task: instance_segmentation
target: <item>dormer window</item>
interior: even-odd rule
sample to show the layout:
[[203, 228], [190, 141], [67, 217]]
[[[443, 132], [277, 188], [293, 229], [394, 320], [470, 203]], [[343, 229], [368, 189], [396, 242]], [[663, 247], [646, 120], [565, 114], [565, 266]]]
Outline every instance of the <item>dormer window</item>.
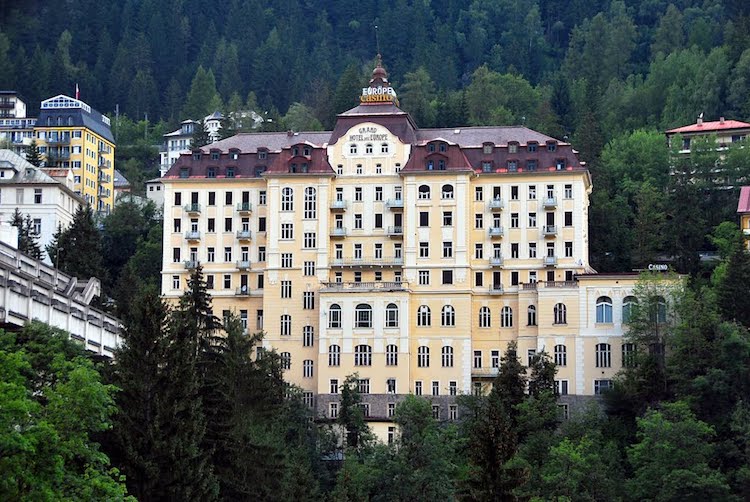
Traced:
[[438, 170], [444, 171], [446, 168], [446, 164], [445, 160], [441, 159], [439, 160], [438, 161]]
[[289, 173], [296, 173], [297, 171], [297, 165], [296, 163], [292, 163], [290, 164]]
[[492, 154], [494, 146], [494, 144], [492, 143], [484, 143], [483, 146], [483, 154], [487, 155]]
[[381, 153], [385, 154], [389, 153], [389, 146], [387, 143], [383, 143], [382, 145], [381, 143]]
[[354, 155], [358, 153], [358, 149], [356, 144], [351, 144], [350, 147], [350, 154]]
[[238, 160], [239, 156], [239, 153], [237, 152], [231, 152], [229, 155], [230, 159], [233, 160]]
[[303, 150], [303, 155], [306, 156], [310, 156], [311, 152], [311, 150], [307, 145]]
[[211, 160], [219, 160], [220, 158], [220, 152], [214, 151], [212, 152], [211, 153]]
[[299, 151], [298, 147], [293, 147], [292, 152], [292, 156], [297, 156], [299, 155]]
[[226, 172], [226, 177], [229, 178], [234, 178], [235, 176], [235, 168], [233, 167], [227, 167]]
[[373, 152], [373, 145], [368, 143], [367, 145], [366, 143], [365, 152], [367, 154], [372, 154]]
[[526, 166], [526, 170], [529, 171], [535, 171], [537, 170], [538, 162], [536, 159], [531, 159], [527, 161]]
[[556, 170], [564, 170], [566, 166], [566, 162], [565, 159], [556, 159]]
[[430, 143], [427, 148], [429, 153], [435, 152], [435, 145], [434, 143]]
[[259, 150], [258, 153], [258, 159], [261, 160], [265, 160], [267, 157], [267, 151], [265, 150]]
[[530, 152], [537, 152], [538, 148], [538, 143], [536, 142], [529, 142], [527, 145], [527, 151]]
[[426, 170], [434, 170], [434, 161], [432, 160], [428, 160], [426, 164]]
[[444, 143], [440, 143], [439, 147], [439, 151], [442, 152], [446, 152], [447, 150], [447, 145]]
[[551, 141], [547, 143], [547, 150], [550, 152], [555, 152], [557, 147], [557, 143], [553, 141]]
[[511, 142], [509, 143], [508, 144], [508, 153], [513, 154], [519, 153], [518, 152], [518, 148], [519, 144], [516, 142]]
[[518, 161], [516, 160], [508, 160], [507, 163], [507, 167], [510, 173], [511, 172], [516, 172], [518, 168]]
[[189, 178], [189, 169], [186, 167], [182, 167], [181, 169], [180, 167], [179, 177], [182, 178]]
[[211, 167], [207, 168], [207, 178], [216, 178], [216, 168], [214, 167]]
[[197, 161], [201, 160], [201, 153], [199, 152], [194, 152], [192, 156], [193, 158], [193, 160], [197, 160]]
[[482, 172], [487, 173], [489, 173], [493, 171], [491, 162], [482, 162]]

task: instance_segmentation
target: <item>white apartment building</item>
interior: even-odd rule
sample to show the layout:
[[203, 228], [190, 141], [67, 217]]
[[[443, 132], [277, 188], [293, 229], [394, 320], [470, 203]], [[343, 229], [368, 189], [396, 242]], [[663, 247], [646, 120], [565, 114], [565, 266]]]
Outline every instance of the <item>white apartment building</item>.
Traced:
[[[160, 177], [166, 172], [182, 154], [190, 152], [192, 137], [195, 131], [195, 127], [199, 126], [200, 121], [188, 119], [181, 122], [180, 128], [169, 133], [164, 134], [164, 143], [160, 153]], [[220, 135], [221, 123], [224, 117], [218, 110], [204, 118], [204, 127], [212, 143], [219, 140]]]
[[34, 128], [37, 118], [27, 118], [26, 104], [18, 95], [15, 91], [0, 91], [0, 142], [4, 142], [3, 148], [7, 148], [11, 150], [15, 153], [25, 158], [25, 149], [31, 142], [34, 136]]

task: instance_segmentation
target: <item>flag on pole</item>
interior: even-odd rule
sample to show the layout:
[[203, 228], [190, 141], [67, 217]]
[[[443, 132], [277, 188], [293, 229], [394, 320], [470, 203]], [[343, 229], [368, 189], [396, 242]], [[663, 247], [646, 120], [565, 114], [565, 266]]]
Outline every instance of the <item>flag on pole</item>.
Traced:
[[80, 93], [78, 83], [76, 83], [75, 94], [75, 99], [78, 100], [80, 95]]

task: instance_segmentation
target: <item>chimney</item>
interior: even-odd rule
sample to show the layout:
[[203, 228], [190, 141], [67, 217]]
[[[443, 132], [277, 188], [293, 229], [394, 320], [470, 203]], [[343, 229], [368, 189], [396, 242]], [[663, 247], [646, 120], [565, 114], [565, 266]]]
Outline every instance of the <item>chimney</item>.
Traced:
[[703, 120], [702, 116], [699, 116], [697, 120], [697, 125], [702, 125], [703, 121]]
[[288, 130], [287, 132], [287, 136], [290, 137], [291, 137], [295, 134], [294, 133], [292, 130]]
[[720, 124], [724, 124], [725, 120], [725, 117], [721, 116], [723, 117], [720, 117]]

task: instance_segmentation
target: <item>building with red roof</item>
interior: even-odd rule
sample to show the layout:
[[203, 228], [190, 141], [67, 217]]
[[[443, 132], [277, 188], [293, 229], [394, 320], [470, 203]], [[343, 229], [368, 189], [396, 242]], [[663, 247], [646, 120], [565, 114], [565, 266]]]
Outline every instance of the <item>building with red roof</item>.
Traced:
[[743, 186], [740, 190], [740, 195], [737, 210], [740, 220], [740, 227], [745, 235], [747, 248], [750, 250], [750, 186]]

